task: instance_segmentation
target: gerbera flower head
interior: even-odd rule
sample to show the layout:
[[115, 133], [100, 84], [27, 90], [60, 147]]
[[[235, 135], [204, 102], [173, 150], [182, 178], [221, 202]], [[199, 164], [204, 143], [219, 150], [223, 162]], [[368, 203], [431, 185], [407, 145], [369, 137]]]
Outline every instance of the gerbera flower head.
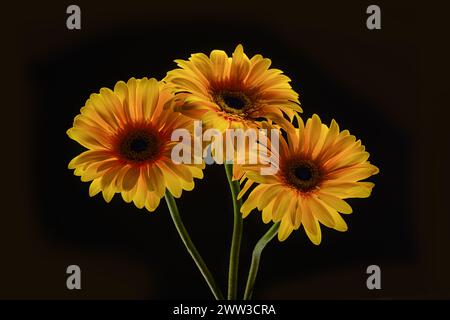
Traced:
[[174, 100], [172, 90], [169, 86], [154, 79], [131, 79], [126, 83], [120, 80], [112, 90], [103, 87], [98, 94], [92, 94], [75, 118], [72, 127], [67, 132], [68, 136], [88, 149], [73, 159], [68, 165], [69, 169], [75, 169], [74, 174], [81, 177], [81, 181], [91, 181], [89, 192], [90, 196], [94, 196], [101, 191], [105, 200], [110, 202], [115, 193], [120, 193], [126, 202], [133, 202], [139, 208], [145, 208], [152, 212], [156, 209], [167, 188], [176, 197], [180, 197], [183, 190], [192, 190], [194, 186], [193, 178], [203, 178], [203, 164], [174, 164], [171, 159], [171, 151], [176, 142], [171, 142], [171, 135], [174, 129], [184, 128], [192, 132], [192, 119], [173, 111]]
[[378, 173], [379, 169], [368, 161], [369, 153], [365, 151], [365, 147], [348, 130], [340, 131], [338, 124], [333, 120], [328, 128], [316, 114], [305, 123], [299, 118], [299, 128], [286, 131], [287, 141], [279, 134], [278, 171], [272, 175], [261, 175], [260, 169], [263, 165], [243, 165], [241, 169], [244, 173], [242, 180], [247, 180], [239, 197], [248, 191], [253, 183], [258, 184], [251, 192], [241, 208], [244, 218], [255, 208], [261, 209], [264, 223], [281, 221], [277, 238], [283, 242], [291, 233], [302, 225], [307, 235], [312, 242], [317, 245], [321, 243], [321, 230], [319, 222], [327, 227], [340, 231], [347, 231], [347, 225], [339, 213], [348, 214], [352, 212], [352, 207], [343, 199], [352, 198], [364, 198], [369, 197], [374, 184], [360, 181]]
[[281, 70], [270, 68], [271, 60], [264, 58], [259, 54], [249, 58], [244, 52], [242, 45], [238, 45], [230, 58], [223, 50], [213, 50], [209, 57], [202, 53], [192, 54], [188, 61], [182, 60], [175, 60], [179, 67], [167, 73], [166, 80], [174, 85], [175, 91], [184, 102], [180, 104], [179, 111], [195, 119], [201, 119], [205, 129], [212, 128], [223, 130], [230, 128], [257, 128], [261, 119], [276, 121], [280, 125], [289, 125], [289, 122], [283, 119], [286, 114], [291, 121], [295, 113], [303, 111], [299, 105], [298, 95], [289, 84], [290, 80]]

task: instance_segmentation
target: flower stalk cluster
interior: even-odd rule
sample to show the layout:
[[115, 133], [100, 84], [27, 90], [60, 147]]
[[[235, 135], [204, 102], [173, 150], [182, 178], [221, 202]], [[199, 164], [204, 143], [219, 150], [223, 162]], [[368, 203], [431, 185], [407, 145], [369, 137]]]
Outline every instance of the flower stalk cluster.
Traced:
[[[244, 218], [254, 211], [259, 211], [263, 222], [272, 225], [255, 245], [243, 298], [252, 299], [263, 249], [275, 236], [282, 243], [296, 230], [303, 230], [312, 243], [318, 245], [322, 242], [322, 227], [344, 232], [348, 228], [342, 215], [353, 213], [347, 199], [369, 197], [374, 184], [363, 180], [379, 172], [378, 168], [369, 162], [369, 154], [361, 142], [347, 130], [341, 130], [334, 119], [328, 126], [316, 114], [304, 121], [298, 93], [290, 86], [290, 79], [279, 69], [270, 68], [272, 61], [259, 55], [249, 58], [244, 52], [242, 45], [238, 45], [231, 57], [221, 50], [214, 50], [208, 55], [201, 53], [192, 54], [188, 60], [175, 60], [178, 67], [168, 72], [166, 77], [159, 81], [152, 78], [132, 79], [117, 82], [113, 89], [103, 88], [97, 93], [91, 95], [74, 120], [73, 125], [67, 132], [68, 136], [88, 149], [70, 161], [69, 168], [85, 182], [90, 182], [89, 193], [91, 197], [101, 192], [107, 203], [118, 193], [124, 201], [151, 212], [155, 211], [164, 197], [172, 219], [181, 239], [216, 299], [239, 299], [238, 274]], [[202, 179], [204, 166], [213, 162], [223, 164], [233, 203], [233, 226], [229, 256], [228, 293], [224, 295], [194, 244], [183, 223], [175, 199], [194, 189], [196, 179]], [[257, 133], [268, 132], [272, 134], [247, 134], [252, 131]]]

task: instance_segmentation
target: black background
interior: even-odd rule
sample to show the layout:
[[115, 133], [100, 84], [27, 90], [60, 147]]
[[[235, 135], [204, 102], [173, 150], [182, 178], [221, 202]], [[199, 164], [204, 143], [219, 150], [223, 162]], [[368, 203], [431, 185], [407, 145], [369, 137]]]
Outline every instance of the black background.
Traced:
[[[271, 59], [274, 67], [281, 69], [292, 79], [292, 86], [300, 95], [305, 118], [317, 112], [326, 124], [333, 118], [363, 141], [381, 173], [371, 179], [376, 185], [371, 198], [349, 200], [355, 213], [345, 217], [350, 229], [344, 234], [324, 228], [322, 245], [314, 246], [302, 231], [296, 232], [285, 242], [273, 241], [265, 251], [254, 297], [262, 299], [345, 298], [449, 298], [448, 209], [442, 202], [438, 180], [444, 167], [443, 155], [446, 151], [438, 135], [440, 117], [434, 112], [433, 96], [424, 99], [423, 67], [419, 63], [424, 45], [418, 38], [420, 26], [420, 9], [412, 4], [382, 4], [382, 30], [370, 31], [365, 26], [367, 2], [278, 3], [234, 2], [157, 3], [128, 1], [124, 3], [80, 3], [83, 27], [78, 31], [68, 31], [65, 24], [67, 4], [34, 4], [17, 10], [12, 57], [7, 66], [13, 70], [10, 80], [18, 89], [11, 92], [14, 107], [10, 116], [5, 118], [8, 165], [4, 166], [5, 208], [1, 224], [0, 298], [40, 298], [203, 299], [212, 297], [177, 235], [163, 201], [156, 212], [150, 213], [125, 203], [117, 195], [109, 205], [100, 196], [88, 197], [88, 186], [67, 169], [67, 163], [84, 149], [64, 134], [89, 95], [103, 87], [112, 88], [117, 81], [143, 77], [163, 78], [168, 70], [175, 67], [174, 59], [187, 59], [191, 53], [223, 49], [230, 55], [237, 43], [242, 43], [247, 55], [261, 54]], [[194, 192], [185, 192], [178, 203], [187, 228], [221, 286], [225, 289], [232, 222], [231, 201], [223, 167], [208, 166], [203, 180], [197, 182]], [[242, 290], [253, 245], [266, 228], [258, 212], [254, 212], [245, 220], [240, 277]], [[82, 291], [68, 291], [65, 285], [67, 265], [78, 264], [82, 270]], [[366, 287], [366, 267], [372, 264], [380, 265], [382, 272], [382, 290], [369, 291]]]

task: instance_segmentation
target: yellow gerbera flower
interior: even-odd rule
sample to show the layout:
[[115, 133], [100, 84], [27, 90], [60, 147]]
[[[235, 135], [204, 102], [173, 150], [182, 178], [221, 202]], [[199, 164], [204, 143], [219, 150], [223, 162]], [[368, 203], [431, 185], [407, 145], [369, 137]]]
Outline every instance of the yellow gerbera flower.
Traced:
[[272, 120], [281, 125], [285, 124], [283, 113], [287, 115], [291, 120], [296, 112], [302, 111], [299, 105], [298, 94], [289, 86], [290, 79], [277, 69], [269, 69], [272, 61], [258, 54], [249, 59], [243, 50], [243, 46], [238, 44], [231, 58], [222, 50], [213, 50], [209, 57], [202, 53], [192, 54], [188, 61], [182, 60], [174, 60], [180, 68], [169, 71], [165, 80], [173, 84], [178, 95], [185, 103], [181, 105], [179, 111], [195, 119], [201, 119], [205, 129], [212, 128], [223, 130], [230, 128], [258, 128], [259, 120], [263, 119]]
[[254, 182], [259, 183], [251, 192], [241, 209], [243, 216], [247, 216], [255, 207], [261, 210], [264, 223], [281, 221], [278, 236], [279, 241], [284, 241], [291, 233], [302, 225], [311, 241], [316, 245], [321, 243], [321, 231], [319, 222], [328, 227], [340, 231], [347, 231], [347, 225], [339, 213], [348, 214], [352, 212], [350, 205], [342, 199], [369, 197], [374, 183], [359, 181], [378, 173], [379, 169], [368, 161], [369, 153], [365, 151], [365, 147], [348, 130], [340, 131], [338, 124], [333, 120], [328, 128], [316, 114], [305, 123], [299, 118], [299, 129], [287, 130], [287, 142], [280, 134], [279, 154], [279, 165], [277, 173], [273, 175], [261, 175], [260, 170], [263, 165], [243, 165], [241, 169], [245, 172], [243, 180], [248, 179], [239, 197], [243, 195]]
[[174, 129], [181, 128], [192, 130], [192, 119], [172, 110], [174, 101], [171, 87], [152, 79], [137, 79], [131, 78], [127, 83], [120, 81], [116, 84], [113, 91], [107, 88], [102, 88], [99, 94], [92, 94], [74, 120], [73, 127], [67, 131], [68, 136], [88, 149], [70, 161], [68, 168], [75, 169], [74, 174], [81, 177], [81, 181], [91, 181], [88, 195], [93, 196], [101, 191], [106, 202], [110, 202], [115, 193], [120, 193], [126, 202], [133, 202], [138, 207], [153, 211], [158, 207], [160, 200], [164, 195], [166, 188], [176, 197], [180, 197], [183, 190], [192, 190], [194, 186], [193, 178], [203, 178], [202, 165], [175, 165], [171, 159], [171, 151], [176, 142], [171, 142], [171, 135]]

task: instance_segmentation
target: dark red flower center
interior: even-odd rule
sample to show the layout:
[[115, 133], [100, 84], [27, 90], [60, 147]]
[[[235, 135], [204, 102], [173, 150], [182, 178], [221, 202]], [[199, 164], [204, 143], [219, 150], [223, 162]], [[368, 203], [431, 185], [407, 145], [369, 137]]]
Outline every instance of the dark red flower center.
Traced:
[[129, 161], [135, 162], [139, 162], [148, 161], [154, 159], [159, 153], [161, 145], [160, 140], [157, 134], [149, 129], [144, 129], [138, 128], [130, 130], [122, 135], [121, 139], [119, 139], [119, 143], [118, 147], [120, 155], [125, 159]]
[[284, 165], [282, 169], [284, 173], [284, 177], [286, 182], [290, 185], [297, 189], [301, 190], [303, 192], [308, 192], [316, 188], [319, 184], [321, 180], [321, 174], [319, 168], [313, 161], [301, 159], [294, 159], [289, 161]]
[[224, 111], [238, 114], [242, 113], [247, 109], [251, 107], [251, 101], [249, 97], [244, 93], [240, 91], [235, 91], [223, 90], [215, 94], [215, 101]]

